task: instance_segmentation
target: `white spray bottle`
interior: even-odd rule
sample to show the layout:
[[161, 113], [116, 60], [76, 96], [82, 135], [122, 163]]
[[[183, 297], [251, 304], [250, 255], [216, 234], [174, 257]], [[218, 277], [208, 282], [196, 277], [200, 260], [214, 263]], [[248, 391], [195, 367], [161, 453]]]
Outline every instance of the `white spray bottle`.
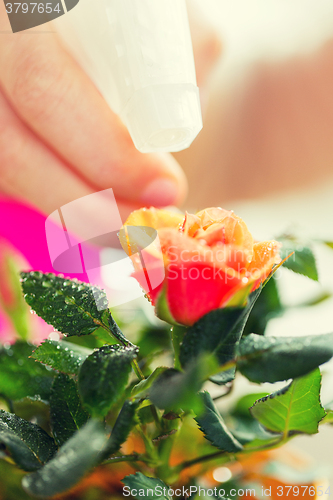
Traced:
[[55, 21], [58, 31], [72, 53], [95, 84], [114, 112], [118, 114], [127, 127], [137, 149], [142, 152], [154, 152], [158, 151], [175, 152], [187, 148], [198, 134], [202, 127], [199, 93], [196, 81], [193, 53], [185, 0], [80, 0], [70, 12]]

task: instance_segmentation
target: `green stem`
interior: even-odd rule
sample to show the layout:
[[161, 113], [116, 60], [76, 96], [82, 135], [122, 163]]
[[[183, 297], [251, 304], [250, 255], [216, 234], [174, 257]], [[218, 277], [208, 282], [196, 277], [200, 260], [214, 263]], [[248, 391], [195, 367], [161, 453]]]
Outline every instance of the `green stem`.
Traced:
[[[134, 359], [131, 364], [134, 371], [139, 379], [140, 381], [145, 380], [145, 377], [140, 368], [138, 364], [136, 359]], [[154, 419], [155, 423], [159, 430], [161, 427], [160, 419], [159, 417], [155, 406], [153, 405], [151, 405], [151, 412]]]
[[140, 381], [145, 380], [145, 377], [140, 368], [136, 359], [134, 359], [131, 364], [134, 371]]
[[[109, 313], [107, 318], [108, 322], [108, 326], [101, 324], [101, 326], [119, 342], [125, 347], [135, 347], [131, 342], [126, 339], [122, 332], [110, 313]], [[134, 359], [131, 364], [133, 369], [139, 380], [145, 380], [145, 377], [140, 368], [136, 360]]]
[[[176, 467], [176, 471], [180, 472], [184, 469], [192, 466], [196, 464], [201, 463], [212, 460], [221, 456], [227, 455], [230, 453], [224, 450], [223, 451], [219, 451], [199, 457], [189, 461], [185, 461], [180, 464]], [[260, 447], [248, 448], [244, 448], [241, 453], [252, 453], [268, 449], [272, 449], [281, 444], [284, 441], [283, 436], [274, 442], [264, 445]]]
[[[106, 325], [102, 325], [109, 333], [125, 347], [137, 347], [126, 339], [122, 332], [110, 313], [108, 315], [108, 328]], [[145, 380], [146, 378], [140, 368], [138, 363], [135, 358], [131, 363], [133, 370], [140, 381]], [[155, 422], [159, 430], [161, 427], [160, 419], [157, 412], [155, 406], [151, 406], [151, 412]]]
[[108, 322], [108, 331], [113, 335], [115, 339], [119, 341], [123, 346], [128, 347], [134, 347], [134, 345], [129, 341], [125, 337], [117, 324], [110, 313], [109, 313], [107, 318]]
[[272, 443], [269, 443], [260, 447], [246, 448], [242, 451], [244, 452], [251, 453], [261, 451], [268, 449], [273, 449], [287, 441], [288, 440], [283, 437], [285, 436], [281, 436], [281, 437]]
[[[131, 342], [126, 339], [122, 332], [110, 313], [108, 313], [108, 328], [105, 324], [100, 325], [105, 329], [125, 347], [136, 347]], [[136, 359], [134, 359], [131, 363], [133, 370], [140, 381], [144, 380], [146, 378], [140, 368]], [[155, 406], [151, 406], [151, 411], [155, 422], [158, 428], [161, 428], [160, 420], [156, 410]]]
[[174, 352], [174, 367], [177, 369], [181, 369], [181, 365], [179, 359], [181, 343], [182, 343], [186, 330], [186, 328], [182, 326], [178, 325], [174, 325], [172, 329], [172, 341]]
[[134, 453], [129, 455], [124, 455], [120, 456], [112, 457], [108, 459], [103, 462], [105, 464], [109, 463], [128, 462], [144, 461], [144, 460], [141, 455], [137, 454], [138, 453]]
[[199, 463], [203, 463], [207, 461], [209, 461], [224, 455], [226, 455], [229, 453], [226, 451], [219, 451], [199, 457], [196, 458], [191, 460], [182, 462], [182, 463], [177, 466], [177, 471], [180, 472], [186, 468], [190, 467]]
[[158, 430], [162, 429], [161, 428], [161, 422], [155, 406], [153, 405], [151, 405], [151, 412], [153, 417]]
[[223, 393], [213, 398], [213, 401], [216, 401], [228, 395], [232, 392], [233, 388], [233, 382], [234, 381], [230, 382], [225, 385], [226, 389], [227, 390]]
[[157, 451], [154, 445], [149, 437], [145, 434], [144, 429], [139, 426], [137, 426], [137, 430], [141, 437], [144, 443], [146, 451], [147, 458], [146, 462], [151, 464], [151, 465], [155, 467], [155, 466], [158, 462], [158, 458]]
[[[165, 439], [161, 440], [159, 444], [158, 449], [161, 464], [156, 471], [159, 477], [167, 483], [171, 483], [175, 482], [178, 478], [178, 474], [174, 475], [174, 468], [170, 464], [170, 457], [173, 446], [176, 436], [176, 432], [174, 434], [170, 435]], [[169, 429], [169, 432], [173, 430], [177, 432], [179, 426], [179, 422], [173, 429]]]

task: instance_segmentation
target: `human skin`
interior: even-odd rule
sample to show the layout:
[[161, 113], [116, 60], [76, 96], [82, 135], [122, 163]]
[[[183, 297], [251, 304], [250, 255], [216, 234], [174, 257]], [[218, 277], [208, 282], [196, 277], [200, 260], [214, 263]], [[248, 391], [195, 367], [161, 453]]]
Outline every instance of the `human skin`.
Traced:
[[[175, 159], [169, 154], [142, 154], [136, 150], [128, 133], [118, 117], [110, 109], [96, 88], [79, 66], [63, 47], [53, 31], [52, 25], [48, 24], [23, 32], [12, 34], [4, 4], [0, 2], [0, 192], [16, 196], [32, 204], [47, 214], [74, 200], [104, 189], [112, 188], [122, 217], [126, 217], [133, 209], [146, 205], [164, 206], [173, 204], [178, 205], [184, 200], [187, 190], [187, 183], [184, 173]], [[194, 49], [199, 86], [203, 86], [212, 66], [219, 55], [221, 47], [219, 37], [195, 10], [190, 0], [189, 5]], [[100, 211], [96, 205], [96, 217], [100, 217]]]

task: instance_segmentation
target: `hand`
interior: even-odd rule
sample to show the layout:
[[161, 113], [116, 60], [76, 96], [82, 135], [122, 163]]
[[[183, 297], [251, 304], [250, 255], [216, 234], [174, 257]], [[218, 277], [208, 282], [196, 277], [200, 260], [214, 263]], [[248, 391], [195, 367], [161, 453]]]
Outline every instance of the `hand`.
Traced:
[[[4, 5], [0, 4], [0, 103], [0, 188], [3, 192], [18, 196], [32, 203], [48, 214], [66, 203], [94, 192], [112, 187], [123, 218], [132, 210], [143, 205], [162, 206], [181, 203], [186, 193], [186, 179], [176, 160], [170, 154], [141, 154], [135, 148], [127, 131], [119, 119], [110, 109], [91, 81], [63, 47], [52, 30], [52, 25], [46, 24], [31, 31], [12, 34]], [[220, 51], [220, 44], [218, 38], [207, 25], [200, 25], [199, 16], [193, 12], [193, 31], [199, 83], [203, 82]]]

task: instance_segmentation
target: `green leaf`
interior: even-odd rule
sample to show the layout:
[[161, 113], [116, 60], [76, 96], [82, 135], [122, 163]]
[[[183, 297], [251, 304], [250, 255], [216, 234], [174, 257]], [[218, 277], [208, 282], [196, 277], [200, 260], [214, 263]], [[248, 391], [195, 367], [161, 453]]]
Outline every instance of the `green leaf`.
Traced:
[[231, 414], [236, 416], [240, 416], [244, 418], [252, 419], [250, 411], [250, 407], [259, 399], [266, 397], [269, 394], [266, 392], [260, 392], [258, 393], [253, 393], [247, 394], [241, 397], [236, 403], [231, 412]]
[[8, 347], [0, 347], [0, 393], [12, 400], [17, 400], [28, 396], [31, 397], [39, 396], [41, 399], [48, 400], [50, 394], [54, 373], [50, 372], [46, 368], [29, 357], [32, 353], [35, 346], [20, 341]]
[[165, 283], [158, 295], [157, 301], [155, 305], [155, 308], [157, 317], [161, 319], [167, 323], [171, 325], [177, 325], [177, 323], [171, 314], [167, 298], [167, 288]]
[[152, 499], [153, 500], [173, 500], [168, 494], [167, 495], [169, 488], [161, 479], [148, 477], [137, 471], [137, 473], [127, 476], [122, 480], [126, 487], [128, 492], [132, 490], [132, 495], [139, 500], [143, 497]]
[[312, 249], [300, 242], [295, 239], [291, 238], [280, 238], [279, 241], [283, 244], [280, 253], [282, 259], [286, 258], [290, 253], [294, 252], [286, 261], [283, 265], [287, 268], [291, 270], [296, 273], [301, 274], [313, 280], [318, 281], [318, 273], [317, 269], [316, 262]]
[[251, 334], [240, 342], [237, 348], [237, 366], [241, 373], [247, 377], [251, 381], [259, 383], [264, 382], [274, 382], [299, 377], [308, 373], [320, 365], [328, 361], [333, 355], [333, 334], [328, 334], [298, 337], [264, 337], [259, 335]]
[[57, 449], [53, 439], [42, 429], [36, 425], [22, 419], [14, 414], [8, 413], [0, 409], [0, 443], [6, 447], [6, 452], [9, 454], [19, 467], [26, 471], [34, 471], [38, 469], [51, 459]]
[[259, 422], [253, 418], [247, 419], [239, 417], [233, 420], [232, 434], [242, 445], [246, 445], [250, 443], [254, 447], [263, 445], [262, 441], [265, 441], [265, 445], [270, 444], [275, 444], [277, 435], [265, 430], [263, 426]]
[[205, 391], [200, 394], [204, 407], [204, 412], [195, 418], [195, 419], [198, 424], [200, 429], [204, 434], [207, 440], [211, 442], [213, 446], [217, 447], [218, 449], [226, 451], [230, 453], [236, 453], [242, 450], [243, 447], [228, 429], [222, 417], [216, 407], [209, 393]]
[[52, 388], [50, 403], [50, 413], [52, 433], [56, 441], [59, 446], [63, 445], [73, 434], [87, 422], [89, 415], [82, 407], [75, 381], [65, 374], [59, 374], [55, 379]]
[[324, 244], [330, 248], [333, 249], [333, 242], [331, 241], [325, 241]]
[[43, 364], [51, 367], [55, 370], [68, 374], [77, 374], [81, 365], [87, 357], [92, 351], [83, 347], [64, 341], [59, 341], [45, 340], [41, 345], [36, 348], [32, 355], [32, 357]]
[[320, 396], [321, 378], [320, 369], [316, 370], [302, 377], [296, 379], [286, 387], [270, 395], [258, 400], [251, 409], [252, 415], [265, 427], [272, 432], [282, 433], [286, 438], [296, 433], [301, 433], [314, 434], [318, 432], [318, 423], [325, 417], [326, 413], [320, 403]]
[[104, 453], [104, 458], [106, 458], [114, 453], [118, 451], [122, 444], [126, 441], [131, 430], [135, 423], [135, 414], [137, 409], [139, 405], [139, 402], [135, 402], [128, 400], [126, 400], [117, 418], [110, 437], [107, 443]]
[[29, 309], [23, 298], [19, 276], [20, 267], [22, 266], [22, 262], [15, 255], [11, 250], [11, 249], [3, 240], [0, 243], [0, 251], [1, 255], [0, 268], [1, 281], [0, 288], [0, 302], [1, 308], [9, 317], [16, 333], [22, 340], [27, 340], [30, 333], [30, 328]]
[[[217, 309], [210, 312], [203, 317], [191, 327], [187, 331], [180, 349], [180, 361], [182, 366], [185, 366], [194, 359], [203, 353], [213, 353], [217, 358], [221, 366], [235, 357], [235, 348], [237, 343], [241, 337], [248, 318], [255, 303], [261, 292], [261, 287], [250, 295], [247, 304], [244, 308], [231, 308]], [[212, 381], [219, 384], [224, 384], [234, 379], [235, 373], [235, 369], [233, 368], [210, 378]]]
[[144, 396], [142, 395], [147, 395], [149, 391], [150, 388], [154, 382], [163, 372], [167, 370], [167, 367], [158, 367], [144, 380], [140, 381], [137, 385], [134, 386], [131, 393], [131, 397], [134, 397], [140, 394], [142, 398]]
[[325, 407], [326, 415], [322, 422], [320, 423], [331, 424], [332, 426], [333, 420], [333, 411], [326, 408]]
[[21, 273], [22, 281], [22, 287], [26, 301], [35, 312], [49, 324], [59, 331], [69, 336], [74, 335], [87, 335], [95, 331], [102, 323], [102, 318], [104, 311], [108, 305], [107, 297], [104, 291], [96, 287], [75, 281], [63, 278], [50, 273], [46, 274], [38, 272], [32, 272], [28, 273]]
[[48, 498], [66, 491], [72, 487], [80, 481], [86, 473], [98, 464], [104, 447], [107, 440], [103, 424], [99, 421], [95, 420], [89, 420], [87, 424], [74, 434], [62, 447], [56, 456], [46, 464], [43, 468], [32, 474], [25, 476], [22, 481], [22, 485], [25, 490], [33, 496], [43, 498]]
[[[140, 424], [143, 425], [150, 423], [154, 421], [153, 409], [153, 405], [150, 404], [147, 406], [141, 407], [141, 403], [138, 409], [137, 414], [137, 418]], [[148, 401], [148, 404], [150, 400], [145, 400], [143, 401]]]
[[327, 291], [323, 290], [323, 291], [304, 302], [300, 303], [297, 307], [312, 307], [322, 303], [326, 301], [327, 300], [332, 298], [333, 294], [331, 291]]
[[280, 301], [276, 278], [273, 276], [266, 284], [263, 289], [260, 296], [255, 304], [245, 327], [243, 334], [244, 336], [254, 332], [257, 334], [264, 335], [269, 320], [279, 315], [283, 312], [283, 307]]
[[49, 403], [38, 398], [27, 397], [16, 401], [12, 402], [12, 408], [10, 411], [19, 417], [27, 421], [33, 422], [43, 429], [47, 432], [49, 431], [50, 411]]
[[152, 356], [154, 353], [163, 351], [165, 352], [171, 349], [170, 326], [164, 323], [162, 326], [155, 327], [147, 325], [141, 330], [139, 338], [137, 344], [140, 350], [140, 354], [142, 358], [146, 358]]
[[233, 434], [243, 445], [256, 440], [266, 441], [273, 440], [277, 440], [275, 435], [264, 430], [258, 421], [254, 419], [250, 412], [250, 407], [260, 398], [267, 396], [267, 392], [262, 392], [258, 393], [253, 393], [242, 396], [236, 403], [230, 413], [232, 417], [232, 425], [233, 423], [232, 432]]
[[172, 410], [177, 410], [180, 408], [184, 410], [192, 410], [199, 414], [202, 410], [202, 403], [201, 399], [197, 393], [201, 388], [204, 381], [216, 370], [217, 366], [216, 360], [210, 355], [205, 354], [192, 361], [186, 369], [182, 372], [172, 368], [165, 370], [155, 381], [150, 389], [149, 398], [151, 402], [161, 409]]
[[112, 406], [121, 396], [127, 384], [131, 368], [131, 362], [136, 357], [137, 349], [132, 347], [125, 347], [118, 345], [104, 346], [98, 350], [93, 352], [85, 361], [81, 367], [79, 374], [79, 392], [84, 406], [92, 416], [103, 417], [108, 413]]

